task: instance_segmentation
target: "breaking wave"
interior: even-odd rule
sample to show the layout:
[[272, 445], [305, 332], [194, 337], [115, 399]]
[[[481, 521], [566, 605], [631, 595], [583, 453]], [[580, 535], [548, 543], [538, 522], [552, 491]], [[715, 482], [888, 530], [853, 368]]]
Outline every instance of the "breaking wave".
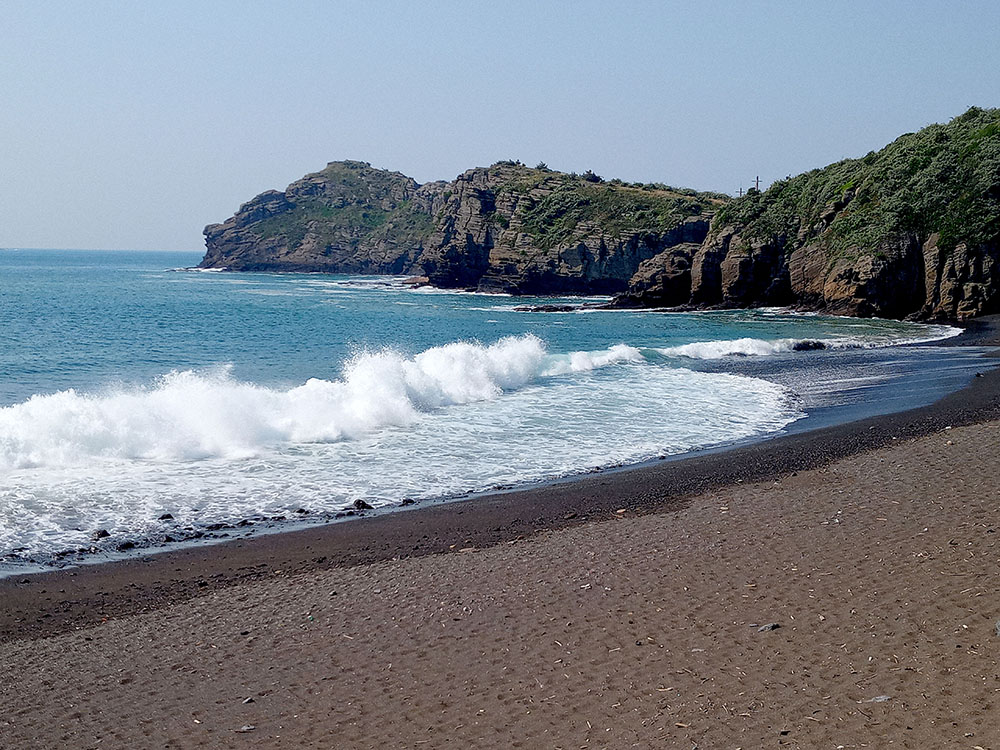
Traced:
[[927, 331], [921, 336], [872, 338], [853, 338], [845, 337], [825, 339], [805, 339], [785, 338], [769, 340], [754, 338], [744, 338], [729, 340], [695, 342], [666, 348], [659, 348], [654, 350], [665, 356], [698, 359], [717, 359], [730, 356], [765, 356], [800, 351], [825, 350], [865, 349], [925, 343], [946, 339], [961, 334], [961, 329], [952, 326], [938, 325], [928, 327]]
[[117, 390], [100, 394], [87, 394], [71, 389], [48, 395], [37, 395], [22, 403], [0, 409], [0, 467], [7, 469], [73, 465], [96, 457], [168, 461], [250, 457], [262, 449], [288, 443], [321, 443], [356, 439], [385, 428], [408, 426], [428, 412], [452, 406], [490, 400], [545, 377], [592, 370], [623, 361], [642, 360], [639, 350], [621, 344], [603, 351], [548, 355], [542, 341], [533, 335], [505, 338], [491, 345], [457, 342], [429, 349], [409, 359], [393, 350], [358, 353], [345, 364], [339, 380], [310, 379], [300, 386], [282, 390], [235, 380], [228, 365], [209, 372], [175, 371], [161, 377], [150, 387]]

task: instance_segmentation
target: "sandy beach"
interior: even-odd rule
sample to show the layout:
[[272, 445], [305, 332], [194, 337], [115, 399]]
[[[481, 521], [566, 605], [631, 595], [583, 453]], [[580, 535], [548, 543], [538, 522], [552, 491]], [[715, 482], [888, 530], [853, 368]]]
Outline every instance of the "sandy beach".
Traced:
[[[0, 746], [29, 748], [332, 747], [717, 748], [810, 747], [1000, 748], [1000, 654], [998, 584], [1000, 382], [994, 370], [931, 407], [654, 466], [347, 523], [0, 582]], [[987, 344], [991, 329], [965, 340]]]
[[614, 3], [80, 2], [0, 2], [0, 129], [7, 145], [0, 160], [0, 750], [1000, 750], [1000, 3]]

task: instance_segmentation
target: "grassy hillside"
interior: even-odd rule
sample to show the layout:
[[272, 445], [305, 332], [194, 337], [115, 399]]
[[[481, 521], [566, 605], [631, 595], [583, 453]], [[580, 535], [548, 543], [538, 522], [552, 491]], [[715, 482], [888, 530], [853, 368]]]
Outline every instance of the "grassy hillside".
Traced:
[[419, 246], [431, 231], [432, 223], [429, 213], [414, 206], [409, 194], [417, 185], [400, 174], [372, 168], [360, 162], [333, 162], [321, 171], [309, 175], [291, 186], [286, 194], [294, 206], [286, 212], [265, 218], [253, 227], [254, 233], [263, 238], [279, 236], [287, 238], [289, 246], [295, 246], [303, 240], [308, 229], [312, 229], [320, 243], [333, 242], [346, 236], [378, 237], [391, 230], [397, 242]]
[[717, 210], [730, 197], [715, 193], [701, 193], [688, 189], [678, 189], [658, 183], [627, 183], [617, 179], [606, 181], [590, 172], [581, 175], [553, 172], [544, 168], [524, 169], [516, 177], [500, 184], [495, 190], [499, 194], [506, 192], [530, 195], [541, 189], [546, 194], [531, 201], [521, 216], [521, 230], [532, 237], [539, 249], [545, 250], [565, 244], [575, 237], [582, 225], [598, 230], [613, 238], [637, 232], [661, 233], [669, 230], [686, 218]]
[[716, 226], [741, 226], [744, 240], [761, 240], [786, 235], [791, 247], [824, 233], [823, 240], [836, 257], [872, 250], [902, 234], [909, 233], [925, 238], [935, 232], [940, 233], [939, 247], [948, 251], [960, 244], [993, 245], [1000, 239], [1000, 110], [973, 108], [946, 124], [936, 124], [901, 137], [884, 148], [859, 159], [846, 160], [776, 183], [763, 193], [754, 191], [723, 208], [716, 216]]

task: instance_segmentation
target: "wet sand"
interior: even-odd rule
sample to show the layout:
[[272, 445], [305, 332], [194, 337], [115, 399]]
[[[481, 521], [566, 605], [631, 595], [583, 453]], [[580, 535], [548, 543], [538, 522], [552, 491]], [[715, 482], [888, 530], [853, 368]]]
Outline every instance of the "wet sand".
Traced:
[[[0, 582], [0, 747], [678, 747], [965, 747], [1000, 748], [1000, 682], [998, 500], [1000, 496], [1000, 379], [994, 370], [931, 407], [630, 471], [325, 527]], [[991, 343], [996, 328], [989, 321], [969, 343]]]

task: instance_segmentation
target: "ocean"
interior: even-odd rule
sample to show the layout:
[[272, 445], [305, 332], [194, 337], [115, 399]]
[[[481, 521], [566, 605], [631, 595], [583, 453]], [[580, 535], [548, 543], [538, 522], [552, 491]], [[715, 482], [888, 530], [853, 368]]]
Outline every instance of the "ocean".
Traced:
[[581, 305], [581, 299], [531, 299], [409, 288], [397, 277], [219, 273], [185, 270], [200, 261], [199, 253], [0, 250], [0, 573], [97, 560], [287, 525], [328, 522], [352, 511], [357, 500], [378, 509], [442, 500], [671, 457], [930, 403], [987, 368], [981, 348], [925, 345], [956, 335], [959, 329], [894, 321], [824, 317], [777, 310], [686, 312], [579, 310], [537, 313], [517, 309], [535, 304]]

